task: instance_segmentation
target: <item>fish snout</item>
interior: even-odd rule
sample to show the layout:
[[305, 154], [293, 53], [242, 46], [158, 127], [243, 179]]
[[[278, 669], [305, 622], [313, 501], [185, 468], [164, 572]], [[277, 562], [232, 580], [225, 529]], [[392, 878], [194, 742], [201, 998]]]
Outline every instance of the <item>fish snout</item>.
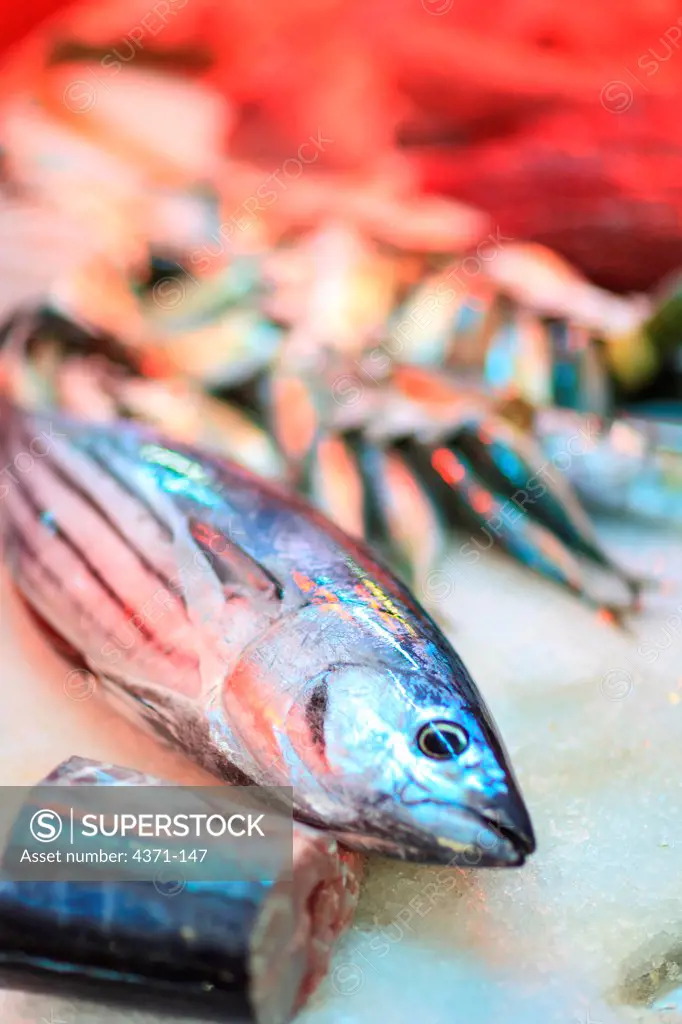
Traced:
[[[534, 832], [527, 808], [518, 790], [510, 787], [483, 806], [473, 806], [469, 802], [435, 803], [424, 802], [411, 808], [412, 824], [418, 829], [412, 842], [404, 836], [402, 856], [425, 863], [455, 865], [461, 867], [520, 867], [536, 847]], [[394, 834], [398, 839], [399, 829]]]
[[498, 798], [491, 809], [481, 815], [488, 827], [515, 850], [521, 858], [521, 862], [536, 850], [536, 843], [534, 831], [529, 813], [524, 801], [519, 792], [515, 790], [510, 790], [505, 795]]
[[[536, 849], [536, 842], [530, 815], [522, 795], [512, 779], [508, 779], [506, 787], [484, 802], [471, 804], [464, 810], [465, 828], [461, 820], [456, 826], [457, 814], [453, 818], [453, 825], [461, 830], [461, 835], [468, 843], [468, 854], [461, 860], [462, 865], [482, 867], [509, 866], [521, 866]], [[443, 836], [439, 840], [440, 845], [457, 847]]]

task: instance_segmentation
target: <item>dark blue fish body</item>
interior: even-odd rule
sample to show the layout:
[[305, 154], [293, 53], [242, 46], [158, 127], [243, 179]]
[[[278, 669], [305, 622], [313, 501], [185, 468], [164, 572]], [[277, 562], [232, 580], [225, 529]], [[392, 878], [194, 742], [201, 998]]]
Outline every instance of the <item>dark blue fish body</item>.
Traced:
[[[326, 973], [334, 939], [348, 927], [357, 901], [359, 857], [340, 849], [332, 838], [296, 824], [291, 844], [270, 844], [266, 878], [255, 877], [242, 865], [240, 851], [228, 842], [212, 849], [212, 868], [196, 867], [189, 849], [177, 864], [158, 854], [169, 854], [168, 839], [127, 834], [108, 840], [118, 857], [113, 875], [99, 863], [51, 866], [60, 878], [45, 879], [44, 866], [21, 865], [30, 821], [46, 803], [46, 786], [57, 785], [57, 808], [66, 788], [69, 794], [96, 786], [145, 787], [144, 801], [152, 800], [148, 787], [161, 786], [168, 797], [173, 784], [126, 768], [73, 757], [59, 765], [27, 798], [6, 840], [0, 872], [0, 979], [2, 984], [79, 996], [175, 1013], [179, 1011], [239, 1024], [288, 1024]], [[77, 793], [69, 799], [79, 807], [92, 809], [92, 796], [80, 801]], [[193, 795], [177, 791], [183, 808]]]

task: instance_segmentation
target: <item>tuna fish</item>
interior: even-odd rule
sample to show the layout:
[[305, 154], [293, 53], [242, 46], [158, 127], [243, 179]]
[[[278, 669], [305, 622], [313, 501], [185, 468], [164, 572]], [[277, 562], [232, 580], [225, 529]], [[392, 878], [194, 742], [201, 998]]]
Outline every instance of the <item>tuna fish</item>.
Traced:
[[228, 461], [132, 424], [86, 424], [63, 415], [23, 410], [6, 403], [0, 427], [5, 468], [0, 476], [0, 507], [6, 559], [19, 592], [62, 651], [116, 694], [126, 709], [227, 782], [293, 787], [293, 812], [300, 821], [329, 830], [351, 848], [426, 862], [484, 866], [520, 865], [535, 846], [530, 819], [491, 715], [461, 660], [429, 615], [371, 552], [299, 498]]

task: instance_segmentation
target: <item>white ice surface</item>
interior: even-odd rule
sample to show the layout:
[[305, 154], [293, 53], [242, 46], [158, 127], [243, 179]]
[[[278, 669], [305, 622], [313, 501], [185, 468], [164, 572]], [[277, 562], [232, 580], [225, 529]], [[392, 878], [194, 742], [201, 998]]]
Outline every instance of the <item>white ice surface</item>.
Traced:
[[[331, 974], [299, 1024], [501, 1024], [601, 1024], [682, 1021], [681, 999], [667, 996], [682, 958], [682, 539], [612, 524], [602, 533], [629, 568], [665, 580], [662, 590], [648, 595], [629, 635], [598, 621], [594, 613], [501, 556], [486, 554], [472, 567], [454, 557], [439, 581], [437, 611], [489, 702], [509, 748], [537, 829], [539, 850], [522, 870], [453, 873], [377, 860], [370, 865], [356, 924], [339, 946]], [[3, 713], [0, 719], [0, 783], [34, 783], [63, 758], [75, 754], [118, 762], [182, 781], [198, 780], [202, 775], [116, 717], [97, 695], [76, 700], [84, 691], [65, 692], [66, 668], [36, 638], [24, 612], [4, 596], [1, 614]], [[0, 993], [1, 1023], [62, 1024], [154, 1022], [151, 1016], [17, 993]], [[641, 1001], [650, 997], [679, 1009], [649, 1010]]]

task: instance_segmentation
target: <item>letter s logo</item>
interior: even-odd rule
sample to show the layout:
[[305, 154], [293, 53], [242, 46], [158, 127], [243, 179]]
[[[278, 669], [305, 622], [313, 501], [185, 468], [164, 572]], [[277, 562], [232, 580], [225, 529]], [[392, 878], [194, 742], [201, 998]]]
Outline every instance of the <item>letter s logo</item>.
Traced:
[[43, 809], [34, 813], [29, 824], [30, 832], [35, 839], [40, 842], [51, 842], [57, 839], [61, 833], [63, 826], [62, 819], [58, 813], [50, 809]]

